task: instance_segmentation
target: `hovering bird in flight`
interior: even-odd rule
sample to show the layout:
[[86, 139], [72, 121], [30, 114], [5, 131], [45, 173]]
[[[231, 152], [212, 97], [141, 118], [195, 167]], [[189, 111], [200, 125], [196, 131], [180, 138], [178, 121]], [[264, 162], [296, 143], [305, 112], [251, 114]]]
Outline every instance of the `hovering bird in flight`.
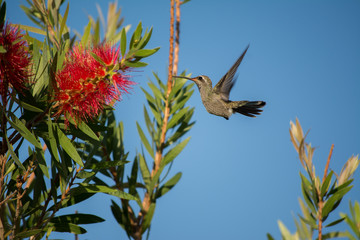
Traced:
[[262, 112], [261, 108], [265, 106], [267, 102], [261, 101], [233, 101], [229, 100], [230, 92], [236, 80], [235, 74], [241, 62], [249, 47], [248, 45], [247, 47], [231, 68], [229, 70], [219, 81], [213, 89], [212, 82], [208, 76], [202, 75], [192, 78], [181, 76], [172, 76], [178, 78], [184, 78], [195, 82], [199, 89], [201, 98], [204, 106], [209, 113], [214, 115], [221, 116], [228, 120], [231, 115], [235, 112], [242, 114], [249, 117], [255, 117]]

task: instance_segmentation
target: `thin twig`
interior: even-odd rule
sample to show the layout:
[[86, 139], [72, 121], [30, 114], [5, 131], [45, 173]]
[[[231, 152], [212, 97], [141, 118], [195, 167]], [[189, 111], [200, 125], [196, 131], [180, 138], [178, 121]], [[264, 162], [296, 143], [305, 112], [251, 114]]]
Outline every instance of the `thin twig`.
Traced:
[[5, 203], [17, 193], [17, 190], [16, 190], [9, 195], [3, 200], [0, 202], [0, 206]]
[[[151, 179], [158, 172], [161, 164], [166, 137], [168, 121], [170, 116], [170, 103], [169, 96], [173, 86], [173, 75], [177, 73], [178, 60], [179, 44], [179, 38], [180, 30], [179, 32], [180, 20], [180, 1], [176, 0], [176, 15], [175, 50], [174, 47], [174, 20], [175, 10], [174, 12], [175, 1], [171, 0], [170, 15], [170, 35], [169, 44], [170, 42], [169, 51], [169, 62], [168, 71], [167, 88], [165, 105], [164, 112], [163, 122], [161, 130], [160, 141], [159, 147], [156, 150], [154, 165], [151, 174]], [[142, 228], [143, 220], [149, 209], [151, 204], [151, 196], [153, 189], [151, 189], [150, 192], [146, 192], [142, 203], [143, 207], [142, 211], [139, 212], [138, 219], [138, 223], [140, 225], [136, 232], [131, 236], [135, 239], [141, 239], [142, 235]]]
[[334, 149], [334, 144], [332, 144], [331, 147], [328, 157], [325, 169], [324, 170], [324, 175], [322, 181], [323, 184], [325, 180], [326, 179], [329, 166], [331, 157], [332, 157], [333, 147]]
[[[322, 240], [322, 225], [323, 221], [322, 216], [322, 212], [324, 204], [323, 198], [321, 195], [321, 190], [319, 189], [317, 189], [319, 199], [318, 208], [318, 240]], [[334, 146], [334, 144], [332, 144], [328, 157], [326, 165], [324, 171], [323, 180], [322, 178], [322, 183], [320, 186], [324, 183], [327, 176], [327, 174], [331, 158]]]
[[179, 54], [180, 33], [180, 4], [181, 6], [180, 0], [176, 0], [176, 24], [175, 39], [174, 58], [173, 66], [173, 70], [172, 75], [177, 75], [178, 70]]

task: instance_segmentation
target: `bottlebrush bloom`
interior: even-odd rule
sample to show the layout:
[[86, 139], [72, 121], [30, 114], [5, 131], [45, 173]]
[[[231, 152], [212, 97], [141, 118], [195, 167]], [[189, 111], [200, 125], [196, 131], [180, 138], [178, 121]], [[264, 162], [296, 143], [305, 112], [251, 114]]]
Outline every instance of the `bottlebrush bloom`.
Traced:
[[65, 123], [67, 126], [69, 117], [73, 119], [77, 123], [91, 119], [97, 116], [103, 109], [105, 105], [113, 105], [117, 100], [121, 100], [122, 93], [127, 93], [133, 82], [128, 80], [128, 76], [124, 75], [122, 71], [117, 68], [120, 60], [119, 49], [106, 44], [91, 48], [87, 49], [80, 45], [75, 46], [67, 55], [62, 70], [56, 74], [56, 81], [55, 92], [53, 101], [56, 108], [55, 116], [57, 117], [61, 115], [65, 115]]
[[28, 81], [30, 74], [30, 56], [28, 50], [27, 42], [23, 40], [23, 36], [18, 28], [8, 24], [4, 24], [6, 25], [1, 26], [0, 44], [3, 48], [3, 51], [0, 51], [0, 94], [5, 95], [9, 87], [12, 87], [21, 92], [25, 87], [24, 83]]

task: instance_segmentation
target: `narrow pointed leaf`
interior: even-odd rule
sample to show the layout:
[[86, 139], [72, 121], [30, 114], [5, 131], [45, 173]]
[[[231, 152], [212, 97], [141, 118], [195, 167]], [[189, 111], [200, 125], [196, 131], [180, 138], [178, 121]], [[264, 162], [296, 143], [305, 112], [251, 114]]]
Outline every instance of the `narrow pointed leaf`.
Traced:
[[143, 233], [150, 227], [151, 221], [153, 217], [155, 210], [156, 205], [155, 203], [151, 203], [148, 211], [146, 215], [145, 216], [145, 220], [144, 218], [142, 233]]
[[331, 179], [333, 174], [333, 171], [331, 171], [327, 176], [325, 179], [326, 180], [322, 183], [321, 190], [321, 197], [323, 197], [325, 195], [328, 190], [331, 183]]
[[132, 200], [137, 200], [137, 198], [127, 193], [110, 187], [102, 185], [88, 184], [79, 184], [79, 186], [70, 190], [73, 194], [90, 193], [103, 193], [118, 197], [123, 199]]
[[21, 121], [13, 114], [11, 114], [11, 116], [14, 120], [14, 122], [9, 119], [8, 120], [11, 126], [17, 130], [22, 136], [23, 137], [37, 148], [42, 149], [41, 143], [36, 139], [36, 138], [25, 125], [22, 121]]
[[345, 220], [345, 218], [342, 218], [338, 219], [326, 225], [325, 227], [328, 227], [333, 226]]
[[83, 35], [81, 40], [81, 44], [82, 46], [86, 46], [88, 44], [90, 32], [91, 30], [91, 21], [89, 21], [88, 25], [86, 27]]
[[41, 35], [46, 36], [46, 32], [38, 28], [24, 25], [19, 24], [20, 28], [26, 31], [36, 33]]
[[53, 231], [60, 232], [64, 232], [76, 234], [83, 234], [87, 232], [84, 228], [81, 227], [71, 223], [55, 223], [51, 226], [53, 227]]
[[290, 232], [282, 222], [283, 221], [278, 220], [278, 226], [280, 230], [281, 234], [284, 238], [285, 239], [292, 239], [291, 233]]
[[34, 112], [38, 112], [39, 113], [43, 112], [43, 110], [29, 104], [25, 102], [18, 100], [20, 99], [15, 99], [15, 103], [16, 102], [22, 107], [27, 110]]
[[84, 214], [78, 213], [76, 214], [71, 214], [63, 215], [52, 218], [50, 222], [55, 223], [64, 223], [83, 224], [89, 224], [102, 222], [106, 221], [104, 219], [95, 215], [89, 214]]
[[147, 63], [138, 61], [137, 62], [125, 61], [124, 64], [129, 67], [134, 68], [144, 67], [148, 65]]
[[170, 190], [177, 184], [180, 179], [183, 173], [179, 172], [176, 174], [169, 180], [163, 185], [159, 188], [158, 192], [156, 197], [158, 198], [162, 196], [168, 192]]
[[96, 163], [91, 164], [87, 166], [85, 166], [85, 169], [91, 169], [96, 170], [107, 169], [111, 167], [115, 167], [123, 165], [129, 162], [130, 161], [119, 160], [117, 161], [103, 161]]
[[49, 119], [48, 117], [48, 133], [49, 135], [47, 140], [48, 140], [50, 144], [47, 144], [47, 145], [49, 149], [50, 153], [54, 159], [58, 162], [60, 162], [60, 160], [58, 154], [57, 146], [56, 137], [54, 134], [54, 129], [53, 124], [50, 117]]
[[338, 201], [342, 201], [341, 200], [344, 196], [353, 186], [349, 186], [347, 187], [342, 189], [338, 191], [327, 200], [324, 205], [322, 213], [322, 217], [325, 218], [327, 217], [330, 212], [336, 208], [338, 204], [337, 203]]
[[[150, 183], [150, 175], [151, 177], [150, 172], [148, 166], [145, 160], [145, 159], [142, 154], [139, 154], [139, 158], [140, 172], [141, 170], [142, 177], [146, 186]], [[151, 190], [149, 189], [148, 189], [149, 191]]]
[[188, 107], [181, 109], [181, 110], [172, 116], [168, 124], [167, 129], [170, 129], [181, 123], [183, 119], [188, 111], [189, 107]]
[[8, 139], [6, 135], [5, 134], [5, 138], [7, 142], [8, 148], [9, 151], [12, 158], [15, 162], [18, 167], [22, 170], [24, 171], [26, 170], [24, 166], [22, 164], [17, 156], [13, 150], [13, 148], [12, 144], [10, 144]]
[[99, 139], [98, 137], [90, 127], [84, 122], [83, 121], [79, 123], [75, 123], [75, 122], [72, 118], [68, 118], [69, 122], [75, 126], [79, 129], [85, 134], [91, 138], [97, 141], [99, 141]]
[[159, 89], [151, 82], [149, 82], [148, 85], [152, 91], [155, 97], [162, 99], [164, 102], [165, 100], [165, 98]]
[[138, 132], [142, 142], [144, 145], [146, 149], [151, 156], [153, 159], [154, 157], [154, 153], [152, 147], [151, 147], [149, 142], [146, 137], [138, 122], [136, 122]]
[[78, 164], [82, 167], [84, 166], [84, 165], [80, 156], [77, 151], [77, 150], [72, 143], [62, 131], [59, 127], [56, 127], [57, 133], [59, 140], [59, 142], [61, 146], [68, 155]]
[[190, 136], [183, 141], [181, 142], [168, 152], [164, 157], [163, 162], [162, 160], [162, 165], [166, 165], [175, 159], [176, 156], [182, 151], [189, 141], [190, 140]]
[[135, 57], [144, 57], [142, 58], [150, 56], [155, 53], [159, 50], [159, 47], [152, 49], [141, 49], [135, 52]]
[[65, 28], [68, 15], [69, 9], [69, 3], [68, 3], [64, 14], [61, 22], [60, 30], [59, 35], [60, 35], [59, 38], [59, 40], [62, 35], [64, 28]]
[[121, 32], [121, 45], [120, 43], [121, 49], [121, 55], [124, 56], [125, 56], [126, 48], [126, 31], [124, 27]]
[[42, 229], [32, 229], [34, 230], [30, 230], [18, 233], [17, 235], [16, 233], [15, 239], [21, 239], [30, 237], [35, 235], [43, 231]]

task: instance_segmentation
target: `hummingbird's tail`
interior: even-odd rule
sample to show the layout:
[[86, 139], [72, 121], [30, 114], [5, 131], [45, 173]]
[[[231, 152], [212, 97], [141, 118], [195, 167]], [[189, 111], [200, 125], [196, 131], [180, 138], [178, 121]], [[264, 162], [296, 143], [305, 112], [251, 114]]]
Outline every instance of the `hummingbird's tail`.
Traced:
[[250, 117], [256, 117], [256, 115], [260, 115], [262, 111], [260, 108], [264, 107], [266, 104], [266, 102], [262, 101], [234, 101], [230, 103], [235, 107], [231, 108], [236, 112], [244, 115]]

